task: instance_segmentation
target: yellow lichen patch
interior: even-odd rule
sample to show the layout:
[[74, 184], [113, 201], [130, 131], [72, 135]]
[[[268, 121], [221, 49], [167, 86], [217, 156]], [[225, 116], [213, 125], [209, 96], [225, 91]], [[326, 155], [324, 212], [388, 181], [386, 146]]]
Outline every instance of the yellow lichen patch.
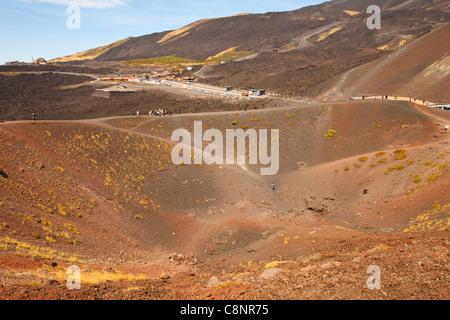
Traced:
[[402, 47], [406, 44], [408, 40], [406, 39], [394, 39], [392, 40], [386, 44], [377, 48], [379, 50], [388, 51], [392, 51]]
[[348, 10], [343, 10], [343, 12], [344, 12], [350, 15], [350, 16], [354, 16], [359, 14], [361, 12]]
[[330, 128], [324, 136], [325, 139], [332, 139], [334, 138], [336, 134], [336, 130], [333, 129], [333, 127], [330, 127]]
[[77, 228], [73, 225], [67, 223], [63, 225], [73, 234], [79, 234], [79, 232]]
[[441, 78], [443, 78], [450, 74], [450, 55], [445, 54], [447, 55], [444, 56], [439, 60], [435, 62], [423, 71], [422, 74], [423, 77], [427, 77], [431, 75], [435, 75]]
[[402, 231], [406, 232], [419, 232], [436, 230], [441, 231], [448, 230], [450, 227], [450, 204], [441, 205], [437, 202], [431, 206], [431, 209], [412, 219], [410, 219], [409, 226]]
[[[125, 273], [118, 271], [109, 272], [104, 270], [102, 271], [98, 271], [87, 269], [80, 269], [80, 280], [81, 284], [97, 284], [101, 282], [110, 281], [126, 281], [145, 280], [145, 276], [139, 274], [135, 274]], [[50, 278], [55, 279], [55, 278], [61, 281], [67, 280], [67, 270], [64, 268], [53, 268], [46, 267], [36, 270], [33, 275], [39, 278], [48, 279]]]
[[240, 273], [236, 275], [232, 278], [232, 281], [235, 281], [246, 276], [252, 275], [252, 273], [248, 272], [242, 272], [244, 273]]
[[29, 257], [38, 257], [45, 260], [56, 260], [73, 263], [74, 262], [88, 262], [88, 260], [83, 259], [81, 256], [73, 254], [62, 253], [55, 250], [48, 248], [44, 248], [35, 246], [24, 242], [18, 241], [9, 237], [0, 238], [0, 244], [7, 250], [14, 251], [22, 256]]
[[355, 231], [341, 226], [335, 225], [336, 228], [340, 230], [352, 232], [353, 232]]
[[59, 166], [58, 167], [57, 165], [56, 170], [62, 173], [66, 172], [65, 171], [65, 169]]
[[275, 268], [281, 265], [292, 263], [292, 261], [274, 261], [272, 262], [271, 262], [265, 265], [265, 267], [266, 269]]
[[208, 57], [206, 60], [210, 60], [227, 54], [230, 53], [234, 52], [238, 47], [237, 46], [235, 47], [231, 47], [213, 56]]
[[321, 33], [318, 37], [317, 42], [320, 42], [327, 38], [329, 36], [339, 31], [345, 27], [343, 26], [340, 26], [332, 28], [329, 31]]
[[191, 29], [196, 27], [205, 22], [213, 19], [204, 19], [197, 21], [187, 25], [183, 27], [173, 31], [167, 34], [161, 39], [156, 43], [163, 45], [169, 42], [169, 41], [173, 41], [187, 35]]
[[15, 76], [21, 74], [20, 72], [0, 72], [1, 75], [8, 76]]
[[402, 39], [399, 43], [399, 47], [401, 48], [402, 47], [406, 44], [408, 40], [406, 39]]

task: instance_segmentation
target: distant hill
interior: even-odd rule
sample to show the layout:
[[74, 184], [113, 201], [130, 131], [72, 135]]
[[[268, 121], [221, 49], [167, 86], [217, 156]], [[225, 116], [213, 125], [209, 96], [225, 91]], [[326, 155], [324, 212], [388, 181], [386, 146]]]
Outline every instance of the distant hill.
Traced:
[[[321, 43], [333, 40], [336, 46], [336, 36], [340, 35], [340, 40], [350, 47], [358, 46], [362, 47], [392, 49], [399, 44], [403, 36], [408, 36], [412, 39], [429, 31], [435, 23], [449, 21], [449, 1], [433, 1], [405, 0], [336, 0], [287, 12], [271, 12], [263, 14], [246, 14], [220, 18], [199, 20], [176, 30], [129, 38], [121, 43], [116, 43], [94, 58], [98, 61], [118, 61], [149, 58], [172, 55], [190, 59], [206, 59], [231, 48], [236, 48], [236, 51], [252, 51], [256, 52], [291, 49], [303, 43], [304, 37], [317, 30], [325, 29], [310, 40], [317, 40]], [[370, 15], [365, 12], [369, 6], [374, 4], [380, 6], [383, 16], [383, 29], [373, 37], [366, 27], [364, 20]]]
[[[150, 64], [162, 57], [172, 57], [178, 61], [185, 59], [186, 63], [198, 66], [191, 72], [199, 81], [221, 86], [233, 86], [247, 89], [260, 88], [292, 97], [316, 97], [330, 90], [337, 78], [343, 75], [350, 70], [378, 59], [385, 54], [401, 49], [434, 30], [450, 22], [450, 0], [423, 1], [417, 0], [332, 0], [321, 4], [285, 12], [272, 12], [261, 14], [244, 14], [228, 17], [200, 20], [175, 30], [128, 38], [112, 44], [62, 59], [62, 61], [85, 59], [98, 63], [124, 61], [131, 65], [144, 64], [146, 58]], [[367, 8], [372, 5], [378, 5], [381, 9], [381, 30], [369, 30], [366, 22], [372, 13], [367, 13]], [[221, 59], [229, 62], [220, 64]]]
[[90, 60], [94, 59], [111, 49], [124, 43], [130, 39], [128, 38], [126, 39], [117, 41], [111, 44], [88, 50], [82, 52], [67, 56], [51, 60], [50, 62], [69, 62], [73, 61]]

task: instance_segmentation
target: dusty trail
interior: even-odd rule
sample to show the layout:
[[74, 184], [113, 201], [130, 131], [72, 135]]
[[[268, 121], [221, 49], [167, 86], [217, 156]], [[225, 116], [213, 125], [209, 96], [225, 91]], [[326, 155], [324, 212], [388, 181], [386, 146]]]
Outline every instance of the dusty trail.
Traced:
[[80, 73], [71, 72], [53, 71], [20, 71], [20, 73], [27, 74], [60, 74], [67, 75], [80, 76], [84, 76], [92, 78], [96, 81], [98, 81], [101, 79], [97, 76], [92, 74]]
[[299, 37], [295, 38], [296, 47], [287, 50], [279, 51], [282, 52], [288, 52], [294, 50], [310, 47], [313, 45], [309, 40], [309, 39], [334, 27], [343, 23], [345, 21], [339, 21], [332, 23], [309, 31]]

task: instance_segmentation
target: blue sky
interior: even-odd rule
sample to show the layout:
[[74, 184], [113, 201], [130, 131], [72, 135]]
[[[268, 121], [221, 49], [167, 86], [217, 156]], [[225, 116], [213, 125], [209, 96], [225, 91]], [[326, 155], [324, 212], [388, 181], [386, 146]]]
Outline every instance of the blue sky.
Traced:
[[[137, 36], [175, 29], [200, 19], [227, 16], [242, 13], [259, 13], [294, 10], [306, 6], [321, 3], [325, 0], [240, 0], [136, 0], [0, 0], [0, 63], [16, 60], [28, 62], [33, 58], [42, 57], [50, 59], [72, 54], [104, 45], [132, 36]], [[67, 22], [74, 12], [67, 12], [70, 6], [77, 6], [80, 10], [80, 28], [68, 29]]]

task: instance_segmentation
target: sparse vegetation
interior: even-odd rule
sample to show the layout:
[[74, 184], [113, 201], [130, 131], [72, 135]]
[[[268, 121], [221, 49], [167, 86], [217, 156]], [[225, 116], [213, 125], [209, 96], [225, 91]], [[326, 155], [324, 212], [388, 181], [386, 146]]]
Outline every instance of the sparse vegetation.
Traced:
[[388, 169], [389, 171], [398, 170], [402, 170], [406, 167], [403, 165], [398, 165], [394, 167], [389, 167]]
[[335, 137], [336, 133], [336, 131], [332, 128], [334, 127], [330, 127], [330, 129], [328, 129], [328, 131], [324, 136], [325, 139], [333, 139]]
[[427, 211], [410, 220], [408, 228], [404, 229], [404, 232], [419, 232], [435, 230], [442, 231], [447, 230], [450, 226], [450, 221], [448, 217], [450, 213], [450, 204], [441, 205], [437, 202], [431, 206], [430, 210]]
[[189, 59], [180, 57], [176, 57], [175, 55], [164, 56], [145, 59], [140, 59], [128, 60], [126, 61], [129, 65], [134, 66], [139, 66], [146, 65], [173, 68], [182, 66], [195, 65], [213, 64], [237, 58], [250, 53], [247, 51], [236, 51], [232, 50], [234, 51], [230, 51], [210, 57], [204, 60], [198, 59]]
[[431, 182], [437, 179], [440, 175], [438, 174], [435, 174], [431, 175], [429, 178], [428, 176], [428, 181]]
[[164, 56], [152, 58], [144, 59], [127, 60], [126, 62], [130, 65], [134, 66], [147, 65], [153, 66], [170, 67], [176, 67], [186, 65], [198, 64], [202, 63], [198, 60], [189, 59], [177, 57], [174, 54], [169, 56]]

